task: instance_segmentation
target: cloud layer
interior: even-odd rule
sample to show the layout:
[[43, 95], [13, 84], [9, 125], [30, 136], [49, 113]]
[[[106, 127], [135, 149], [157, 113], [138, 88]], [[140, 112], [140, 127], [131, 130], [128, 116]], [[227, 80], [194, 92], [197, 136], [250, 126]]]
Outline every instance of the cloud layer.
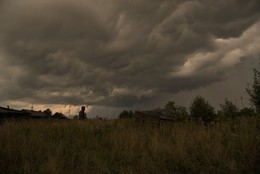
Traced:
[[144, 103], [166, 94], [174, 94], [178, 92], [193, 89], [226, 79], [229, 71], [245, 60], [260, 54], [260, 0], [221, 0], [217, 1], [211, 0], [186, 0], [182, 1], [176, 0], [158, 0], [154, 1], [142, 0], [72, 0], [0, 0], [0, 88], [1, 102], [10, 101], [21, 101], [39, 104], [66, 104], [77, 105], [86, 104], [104, 106], [131, 106], [137, 102]]

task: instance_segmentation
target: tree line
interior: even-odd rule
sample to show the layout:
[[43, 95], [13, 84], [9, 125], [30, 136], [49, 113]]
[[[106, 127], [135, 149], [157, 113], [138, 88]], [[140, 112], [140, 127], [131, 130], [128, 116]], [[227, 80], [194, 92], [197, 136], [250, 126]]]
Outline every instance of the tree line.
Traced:
[[[200, 96], [196, 96], [193, 100], [188, 110], [186, 107], [176, 105], [175, 101], [169, 101], [161, 110], [165, 111], [169, 115], [178, 121], [193, 120], [199, 120], [207, 124], [213, 121], [219, 121], [229, 119], [235, 119], [239, 117], [245, 117], [260, 116], [260, 58], [259, 60], [259, 64], [258, 68], [253, 68], [253, 76], [252, 83], [248, 84], [245, 90], [249, 97], [250, 103], [250, 107], [245, 107], [240, 109], [234, 104], [230, 100], [226, 99], [223, 104], [220, 104], [220, 109], [216, 112], [214, 108], [204, 97]], [[131, 111], [124, 111], [120, 113], [119, 118], [132, 118], [135, 112]]]

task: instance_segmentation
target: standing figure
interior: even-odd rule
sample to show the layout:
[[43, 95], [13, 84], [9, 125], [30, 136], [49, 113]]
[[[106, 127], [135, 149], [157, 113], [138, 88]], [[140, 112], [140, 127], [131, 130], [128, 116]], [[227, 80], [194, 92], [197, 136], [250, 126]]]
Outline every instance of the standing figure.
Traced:
[[87, 119], [87, 117], [85, 111], [85, 106], [83, 106], [82, 105], [81, 110], [79, 113], [79, 118], [80, 120]]

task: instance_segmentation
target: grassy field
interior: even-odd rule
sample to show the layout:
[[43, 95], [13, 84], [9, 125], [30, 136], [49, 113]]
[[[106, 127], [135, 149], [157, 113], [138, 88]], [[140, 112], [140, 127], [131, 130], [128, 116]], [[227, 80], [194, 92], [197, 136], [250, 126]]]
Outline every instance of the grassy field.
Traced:
[[6, 122], [0, 125], [0, 173], [53, 173], [57, 174], [70, 173], [166, 173], [256, 173], [260, 171], [260, 141], [259, 136], [260, 122], [260, 118], [243, 118], [219, 124], [214, 124], [206, 126], [192, 122], [184, 123], [166, 123], [158, 127], [154, 124], [146, 124], [142, 125], [134, 123], [130, 120], [113, 120], [109, 121], [101, 120], [90, 120], [82, 122], [77, 120], [65, 121], [59, 121], [43, 120], [34, 121]]

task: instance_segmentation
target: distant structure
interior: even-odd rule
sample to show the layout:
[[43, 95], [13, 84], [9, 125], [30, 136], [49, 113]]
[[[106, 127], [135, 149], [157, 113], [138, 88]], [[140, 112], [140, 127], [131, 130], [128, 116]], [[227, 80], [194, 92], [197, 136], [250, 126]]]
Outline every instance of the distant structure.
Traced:
[[[56, 113], [52, 116], [51, 110], [50, 109], [46, 109], [44, 112], [40, 111], [37, 111], [24, 109], [20, 111], [20, 110], [11, 109], [11, 108], [7, 106], [7, 108], [3, 107], [0, 106], [0, 124], [2, 121], [9, 120], [20, 120], [37, 119], [68, 119], [66, 116], [61, 113]], [[86, 115], [83, 109], [83, 118], [86, 118]]]
[[52, 117], [54, 119], [68, 119], [64, 114], [56, 112]]
[[87, 119], [87, 116], [85, 112], [85, 106], [83, 106], [82, 105], [81, 110], [79, 113], [79, 119], [82, 120]]
[[4, 107], [0, 107], [0, 123], [1, 121], [1, 120], [14, 119], [26, 119], [30, 118], [30, 114], [28, 113], [23, 112], [18, 110], [10, 109], [9, 107], [5, 108]]
[[50, 115], [46, 113], [41, 111], [37, 111], [24, 109], [23, 108], [22, 112], [29, 114], [30, 118], [35, 118], [42, 119], [51, 118], [51, 115]]
[[159, 127], [162, 121], [169, 121], [174, 122], [178, 121], [170, 116], [172, 115], [170, 115], [163, 110], [159, 109], [154, 109], [156, 110], [142, 111], [136, 111], [133, 116], [134, 119], [138, 121], [141, 121], [144, 125], [144, 122], [150, 121], [153, 122], [157, 122]]

